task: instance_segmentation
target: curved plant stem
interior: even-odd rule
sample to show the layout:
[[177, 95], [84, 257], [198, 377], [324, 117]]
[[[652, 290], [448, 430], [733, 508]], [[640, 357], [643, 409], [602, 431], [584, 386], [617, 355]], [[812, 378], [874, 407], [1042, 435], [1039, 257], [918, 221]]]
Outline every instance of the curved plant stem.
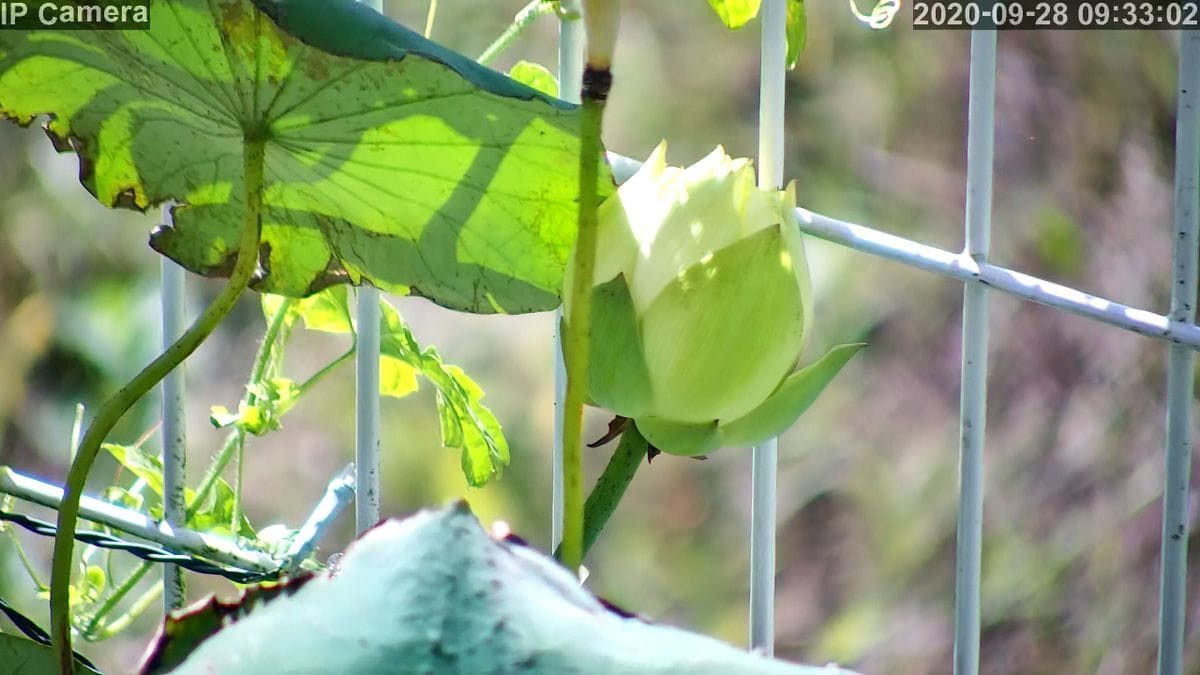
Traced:
[[582, 553], [585, 557], [624, 495], [637, 470], [647, 455], [649, 444], [631, 422], [621, 436], [620, 442], [588, 497], [584, 507], [582, 545]]
[[583, 542], [583, 555], [587, 554], [619, 503], [640, 465], [647, 455], [649, 444], [636, 428], [636, 424], [630, 423], [623, 433], [617, 448], [588, 497], [584, 509]]
[[75, 529], [77, 523], [80, 501], [88, 474], [107, 435], [128, 410], [203, 342], [233, 307], [249, 283], [256, 269], [261, 226], [261, 205], [265, 143], [264, 139], [247, 137], [244, 142], [244, 182], [246, 192], [244, 222], [235, 265], [225, 288], [185, 333], [100, 408], [84, 436], [69, 470], [59, 511], [53, 552], [50, 603], [53, 646], [63, 675], [70, 675], [75, 671], [71, 648], [69, 592]]
[[356, 353], [356, 347], [352, 346], [351, 348], [329, 363], [320, 370], [312, 375], [299, 386], [299, 392], [301, 397], [337, 367], [353, 358]]
[[504, 32], [493, 41], [477, 59], [479, 63], [487, 65], [506, 49], [527, 29], [541, 16], [554, 12], [555, 3], [539, 0], [532, 0], [517, 13], [512, 23], [506, 28]]
[[[100, 628], [105, 618], [117, 605], [141, 580], [154, 564], [147, 562], [141, 562], [122, 582], [110, 595], [90, 619], [81, 632], [85, 640], [96, 640]], [[107, 626], [104, 632], [108, 632]]]

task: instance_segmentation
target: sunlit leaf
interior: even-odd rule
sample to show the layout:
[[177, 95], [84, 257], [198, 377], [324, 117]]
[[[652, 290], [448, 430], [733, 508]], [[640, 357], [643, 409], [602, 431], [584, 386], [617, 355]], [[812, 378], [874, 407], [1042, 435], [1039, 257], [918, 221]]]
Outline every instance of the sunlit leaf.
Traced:
[[509, 77], [548, 95], [557, 97], [559, 93], [559, 85], [557, 79], [546, 67], [534, 62], [520, 60], [514, 64], [508, 73]]
[[[306, 329], [334, 333], [351, 333], [351, 318], [347, 301], [347, 291], [345, 286], [334, 286], [304, 298], [292, 302], [284, 319], [286, 325], [291, 325], [297, 319], [301, 319]], [[285, 297], [271, 294], [262, 294], [262, 304], [265, 317], [269, 321], [283, 304]]]
[[188, 521], [188, 528], [221, 536], [238, 536], [255, 540], [256, 534], [245, 514], [241, 514], [238, 531], [232, 532], [234, 505], [234, 493], [231, 486], [223, 479], [218, 478], [205, 502]]
[[733, 29], [740, 28], [752, 19], [756, 17], [759, 11], [761, 0], [709, 0], [710, 5], [728, 28]]
[[152, 492], [160, 497], [163, 493], [162, 462], [157, 455], [143, 451], [140, 447], [106, 443], [102, 447], [111, 455], [126, 469], [145, 482]]
[[469, 485], [482, 486], [492, 477], [500, 474], [509, 462], [509, 449], [497, 419], [482, 402], [483, 390], [459, 368], [444, 363], [434, 347], [421, 348], [398, 313], [389, 303], [381, 302], [381, 353], [383, 357], [395, 359], [411, 366], [437, 389], [437, 405], [443, 445], [448, 448], [460, 450], [462, 469]]
[[417, 380], [418, 370], [404, 360], [388, 355], [380, 355], [380, 395], [401, 398], [416, 391], [419, 385]]
[[806, 44], [807, 36], [807, 20], [805, 0], [787, 0], [787, 16], [786, 20], [787, 50], [786, 62], [789, 69], [794, 68]]
[[266, 138], [261, 266], [266, 275], [253, 283], [259, 290], [299, 297], [336, 284], [369, 282], [389, 292], [420, 294], [450, 308], [486, 313], [546, 310], [556, 306], [577, 217], [578, 110], [423, 38], [351, 0], [152, 0], [149, 31], [0, 30], [0, 114], [25, 125], [48, 113], [50, 134], [80, 155], [82, 184], [104, 205], [142, 208], [175, 199], [174, 227], [156, 230], [151, 245], [194, 272], [221, 277], [231, 272], [243, 212], [242, 153], [245, 137]]

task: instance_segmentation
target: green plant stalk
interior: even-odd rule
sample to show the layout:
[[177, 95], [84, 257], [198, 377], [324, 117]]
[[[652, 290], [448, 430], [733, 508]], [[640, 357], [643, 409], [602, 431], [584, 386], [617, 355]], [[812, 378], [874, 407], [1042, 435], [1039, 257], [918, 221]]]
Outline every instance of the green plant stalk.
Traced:
[[[186, 520], [190, 521], [200, 509], [231, 459], [235, 450], [244, 446], [245, 430], [236, 428], [228, 434], [224, 444], [205, 473], [186, 511]], [[253, 365], [250, 380], [251, 384], [259, 382], [275, 358], [277, 337], [281, 334], [287, 313], [295, 301], [287, 297], [269, 321]], [[96, 639], [95, 634], [99, 623], [136, 585], [153, 565], [144, 561], [113, 591], [82, 632], [86, 639]], [[119, 632], [112, 627], [132, 620], [136, 615], [127, 619], [128, 611], [104, 628], [103, 635], [108, 636]], [[231, 528], [236, 533], [240, 528], [240, 509], [236, 508]], [[324, 368], [318, 375], [325, 373]]]
[[554, 3], [543, 0], [532, 0], [517, 13], [512, 23], [485, 50], [476, 60], [482, 64], [488, 64], [507, 48], [527, 29], [540, 17], [554, 12]]
[[573, 284], [569, 290], [571, 305], [563, 349], [567, 375], [562, 432], [564, 496], [563, 536], [558, 558], [569, 570], [577, 570], [583, 559], [583, 531], [584, 513], [582, 443], [583, 409], [587, 394], [587, 381], [591, 334], [591, 304], [597, 241], [597, 222], [599, 166], [601, 159], [601, 133], [604, 99], [589, 94], [585, 85], [582, 109], [579, 179], [580, 198], [578, 231], [574, 254]]
[[631, 421], [621, 437], [619, 444], [588, 497], [584, 509], [583, 554], [586, 555], [596, 540], [624, 495], [636, 472], [647, 455], [649, 444]]
[[230, 524], [231, 531], [236, 535], [240, 530], [242, 511], [245, 447], [245, 433], [241, 433], [238, 438], [236, 446], [236, 469], [233, 488], [233, 502], [231, 510], [232, 514]]
[[353, 358], [356, 352], [356, 346], [352, 346], [350, 349], [325, 366], [319, 371], [311, 376], [299, 386], [299, 396], [301, 397], [322, 380], [327, 375], [339, 366]]
[[[81, 632], [85, 640], [95, 641], [97, 630], [103, 620], [117, 605], [141, 580], [154, 564], [147, 562], [141, 562], [109, 596], [91, 618]], [[107, 626], [104, 632], [107, 633]], [[116, 621], [120, 621], [121, 617]]]
[[26, 571], [37, 588], [38, 592], [43, 592], [47, 588], [38, 575], [36, 567], [32, 563], [27, 556], [16, 534], [10, 526], [5, 526], [4, 529], [8, 536], [11, 540], [13, 547]]
[[75, 673], [71, 644], [69, 593], [75, 529], [78, 519], [80, 501], [87, 477], [107, 435], [128, 410], [202, 343], [230, 311], [248, 286], [257, 268], [258, 247], [261, 233], [261, 208], [265, 147], [265, 139], [247, 134], [244, 144], [244, 180], [246, 192], [244, 222], [235, 265], [225, 288], [184, 334], [138, 374], [100, 408], [84, 436], [69, 470], [59, 511], [52, 560], [50, 606], [53, 646], [63, 675]]
[[587, 499], [584, 508], [583, 535], [582, 552], [584, 556], [588, 553], [623, 497], [635, 474], [648, 452], [649, 444], [631, 421], [621, 436], [621, 440]]
[[[236, 427], [229, 435], [201, 480], [193, 499], [187, 510], [187, 519], [193, 517], [208, 496], [231, 459], [235, 450], [244, 443], [245, 431]], [[277, 339], [285, 324], [287, 312], [295, 301], [287, 297], [271, 318], [268, 324], [254, 361], [249, 381], [251, 385], [260, 383], [274, 357]], [[234, 532], [238, 531], [235, 525]]]
[[107, 639], [124, 630], [137, 618], [147, 611], [159, 598], [164, 590], [161, 584], [154, 584], [142, 596], [138, 598], [128, 610], [111, 623], [104, 627], [103, 631], [96, 637], [97, 641]]

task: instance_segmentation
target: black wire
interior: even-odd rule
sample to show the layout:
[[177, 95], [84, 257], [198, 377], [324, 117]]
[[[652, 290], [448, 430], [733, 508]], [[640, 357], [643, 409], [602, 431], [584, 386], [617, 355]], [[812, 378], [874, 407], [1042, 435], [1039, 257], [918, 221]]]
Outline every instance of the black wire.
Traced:
[[[30, 618], [23, 615], [0, 598], [0, 611], [26, 636], [31, 640], [45, 646], [51, 646], [52, 642], [49, 634]], [[85, 657], [77, 652], [73, 652], [76, 660], [94, 671], [99, 672], [97, 667]]]
[[[106, 533], [92, 530], [76, 530], [75, 540], [97, 547], [126, 552], [149, 562], [174, 564], [196, 573], [222, 576], [236, 583], [245, 584], [277, 580], [282, 573], [281, 568], [268, 572], [256, 572], [233, 568], [227, 568], [183, 554], [176, 554], [156, 545], [126, 541]], [[0, 510], [0, 520], [14, 523], [29, 531], [43, 536], [54, 537], [58, 530], [54, 524], [22, 514]]]

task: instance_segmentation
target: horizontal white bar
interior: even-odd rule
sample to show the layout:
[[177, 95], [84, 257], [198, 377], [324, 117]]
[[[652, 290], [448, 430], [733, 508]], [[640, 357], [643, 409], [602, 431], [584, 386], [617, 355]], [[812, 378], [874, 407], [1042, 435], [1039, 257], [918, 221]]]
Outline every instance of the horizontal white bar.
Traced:
[[[255, 572], [271, 572], [278, 569], [278, 563], [265, 553], [241, 549], [232, 541], [164, 523], [157, 523], [145, 515], [84, 495], [80, 501], [80, 518], [106, 525], [120, 531], [167, 547], [173, 552], [184, 552], [228, 566]], [[62, 500], [62, 488], [19, 474], [7, 467], [0, 467], [0, 493], [6, 493], [57, 510]]]
[[797, 209], [797, 215], [803, 232], [877, 256], [968, 282], [977, 282], [999, 291], [1145, 335], [1200, 349], [1200, 327], [1189, 323], [1173, 323], [1166, 316], [1131, 307], [1026, 274], [986, 263], [978, 264], [968, 255], [952, 253], [858, 225], [844, 222], [802, 209]]

